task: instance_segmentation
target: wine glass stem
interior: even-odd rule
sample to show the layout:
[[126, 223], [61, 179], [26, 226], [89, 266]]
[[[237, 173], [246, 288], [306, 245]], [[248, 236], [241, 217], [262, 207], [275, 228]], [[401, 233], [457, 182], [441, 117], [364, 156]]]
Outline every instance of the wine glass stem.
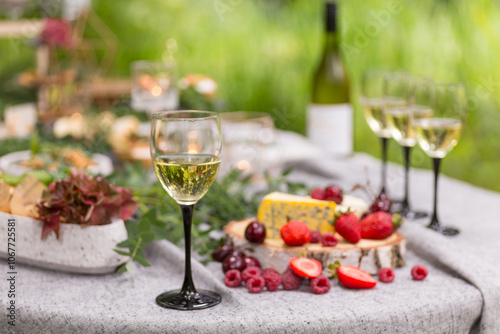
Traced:
[[437, 215], [437, 202], [438, 180], [441, 158], [433, 158], [434, 181], [434, 195], [433, 210], [433, 214], [430, 225], [428, 226], [438, 226], [439, 224], [438, 218]]
[[403, 146], [403, 150], [405, 163], [405, 187], [404, 191], [405, 193], [403, 203], [402, 203], [405, 208], [409, 207], [409, 179], [410, 159], [410, 153], [411, 147], [409, 146]]
[[184, 205], [180, 205], [182, 216], [184, 229], [185, 245], [185, 274], [181, 294], [192, 293], [197, 293], [192, 279], [191, 264], [191, 231], [193, 212], [194, 208], [194, 204], [190, 205]]
[[388, 138], [382, 137], [381, 136], [382, 152], [382, 183], [381, 194], [385, 194], [386, 192], [386, 172], [387, 158], [387, 154]]

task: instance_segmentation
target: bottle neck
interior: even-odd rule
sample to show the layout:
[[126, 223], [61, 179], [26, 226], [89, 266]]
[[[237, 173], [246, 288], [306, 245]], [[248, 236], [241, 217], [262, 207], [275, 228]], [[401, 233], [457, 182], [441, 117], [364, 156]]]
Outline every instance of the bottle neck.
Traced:
[[333, 52], [338, 52], [339, 48], [338, 41], [339, 43], [337, 32], [335, 31], [325, 31], [324, 36], [324, 50], [325, 54]]

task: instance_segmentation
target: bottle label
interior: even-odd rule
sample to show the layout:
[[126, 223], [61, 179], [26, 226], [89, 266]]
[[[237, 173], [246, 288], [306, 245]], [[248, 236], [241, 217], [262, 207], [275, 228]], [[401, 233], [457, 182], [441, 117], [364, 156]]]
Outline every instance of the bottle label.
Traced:
[[348, 103], [344, 104], [309, 104], [307, 112], [307, 135], [313, 143], [327, 152], [339, 156], [346, 156], [352, 154], [353, 150], [353, 117], [352, 106]]

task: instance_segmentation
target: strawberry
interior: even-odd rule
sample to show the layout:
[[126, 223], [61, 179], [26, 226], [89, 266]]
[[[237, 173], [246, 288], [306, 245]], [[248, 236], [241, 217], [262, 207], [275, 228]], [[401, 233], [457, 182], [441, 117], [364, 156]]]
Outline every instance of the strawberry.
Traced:
[[335, 264], [330, 264], [328, 267], [333, 277], [337, 277], [340, 283], [344, 286], [348, 288], [355, 289], [367, 289], [372, 288], [376, 286], [377, 282], [371, 275], [357, 267], [352, 266], [348, 265], [341, 265], [339, 261], [335, 261]]
[[378, 212], [372, 213], [362, 219], [361, 224], [361, 234], [362, 238], [367, 239], [384, 239], [390, 236], [394, 232], [393, 217], [390, 213], [380, 211]]
[[300, 246], [310, 242], [311, 237], [311, 233], [307, 225], [300, 221], [290, 221], [283, 226], [280, 230], [281, 237], [288, 246]]
[[295, 274], [301, 277], [314, 278], [319, 276], [322, 272], [322, 266], [320, 262], [316, 260], [303, 257], [294, 257], [289, 260], [290, 267]]
[[338, 276], [339, 282], [343, 285], [348, 288], [355, 289], [367, 289], [372, 288], [376, 286], [377, 282], [373, 277], [366, 272], [354, 266], [345, 265], [338, 268]]
[[336, 218], [335, 225], [335, 231], [339, 234], [346, 240], [351, 243], [357, 243], [361, 238], [361, 227], [358, 219], [356, 215], [352, 212], [348, 212], [342, 214]]

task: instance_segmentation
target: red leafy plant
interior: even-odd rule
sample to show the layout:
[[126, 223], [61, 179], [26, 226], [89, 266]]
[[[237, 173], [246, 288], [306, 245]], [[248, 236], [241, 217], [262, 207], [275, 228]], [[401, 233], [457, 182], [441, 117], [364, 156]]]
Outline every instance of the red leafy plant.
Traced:
[[116, 216], [124, 220], [129, 219], [135, 212], [137, 205], [130, 189], [115, 186], [108, 183], [107, 180], [101, 177], [94, 177], [81, 172], [73, 172], [65, 179], [55, 181], [50, 184], [42, 199], [37, 205], [39, 216], [39, 220], [43, 221], [42, 240], [51, 230], [56, 233], [57, 238], [59, 238], [59, 229], [60, 223], [78, 224], [83, 226], [96, 225], [103, 225], [111, 223], [111, 217]]

